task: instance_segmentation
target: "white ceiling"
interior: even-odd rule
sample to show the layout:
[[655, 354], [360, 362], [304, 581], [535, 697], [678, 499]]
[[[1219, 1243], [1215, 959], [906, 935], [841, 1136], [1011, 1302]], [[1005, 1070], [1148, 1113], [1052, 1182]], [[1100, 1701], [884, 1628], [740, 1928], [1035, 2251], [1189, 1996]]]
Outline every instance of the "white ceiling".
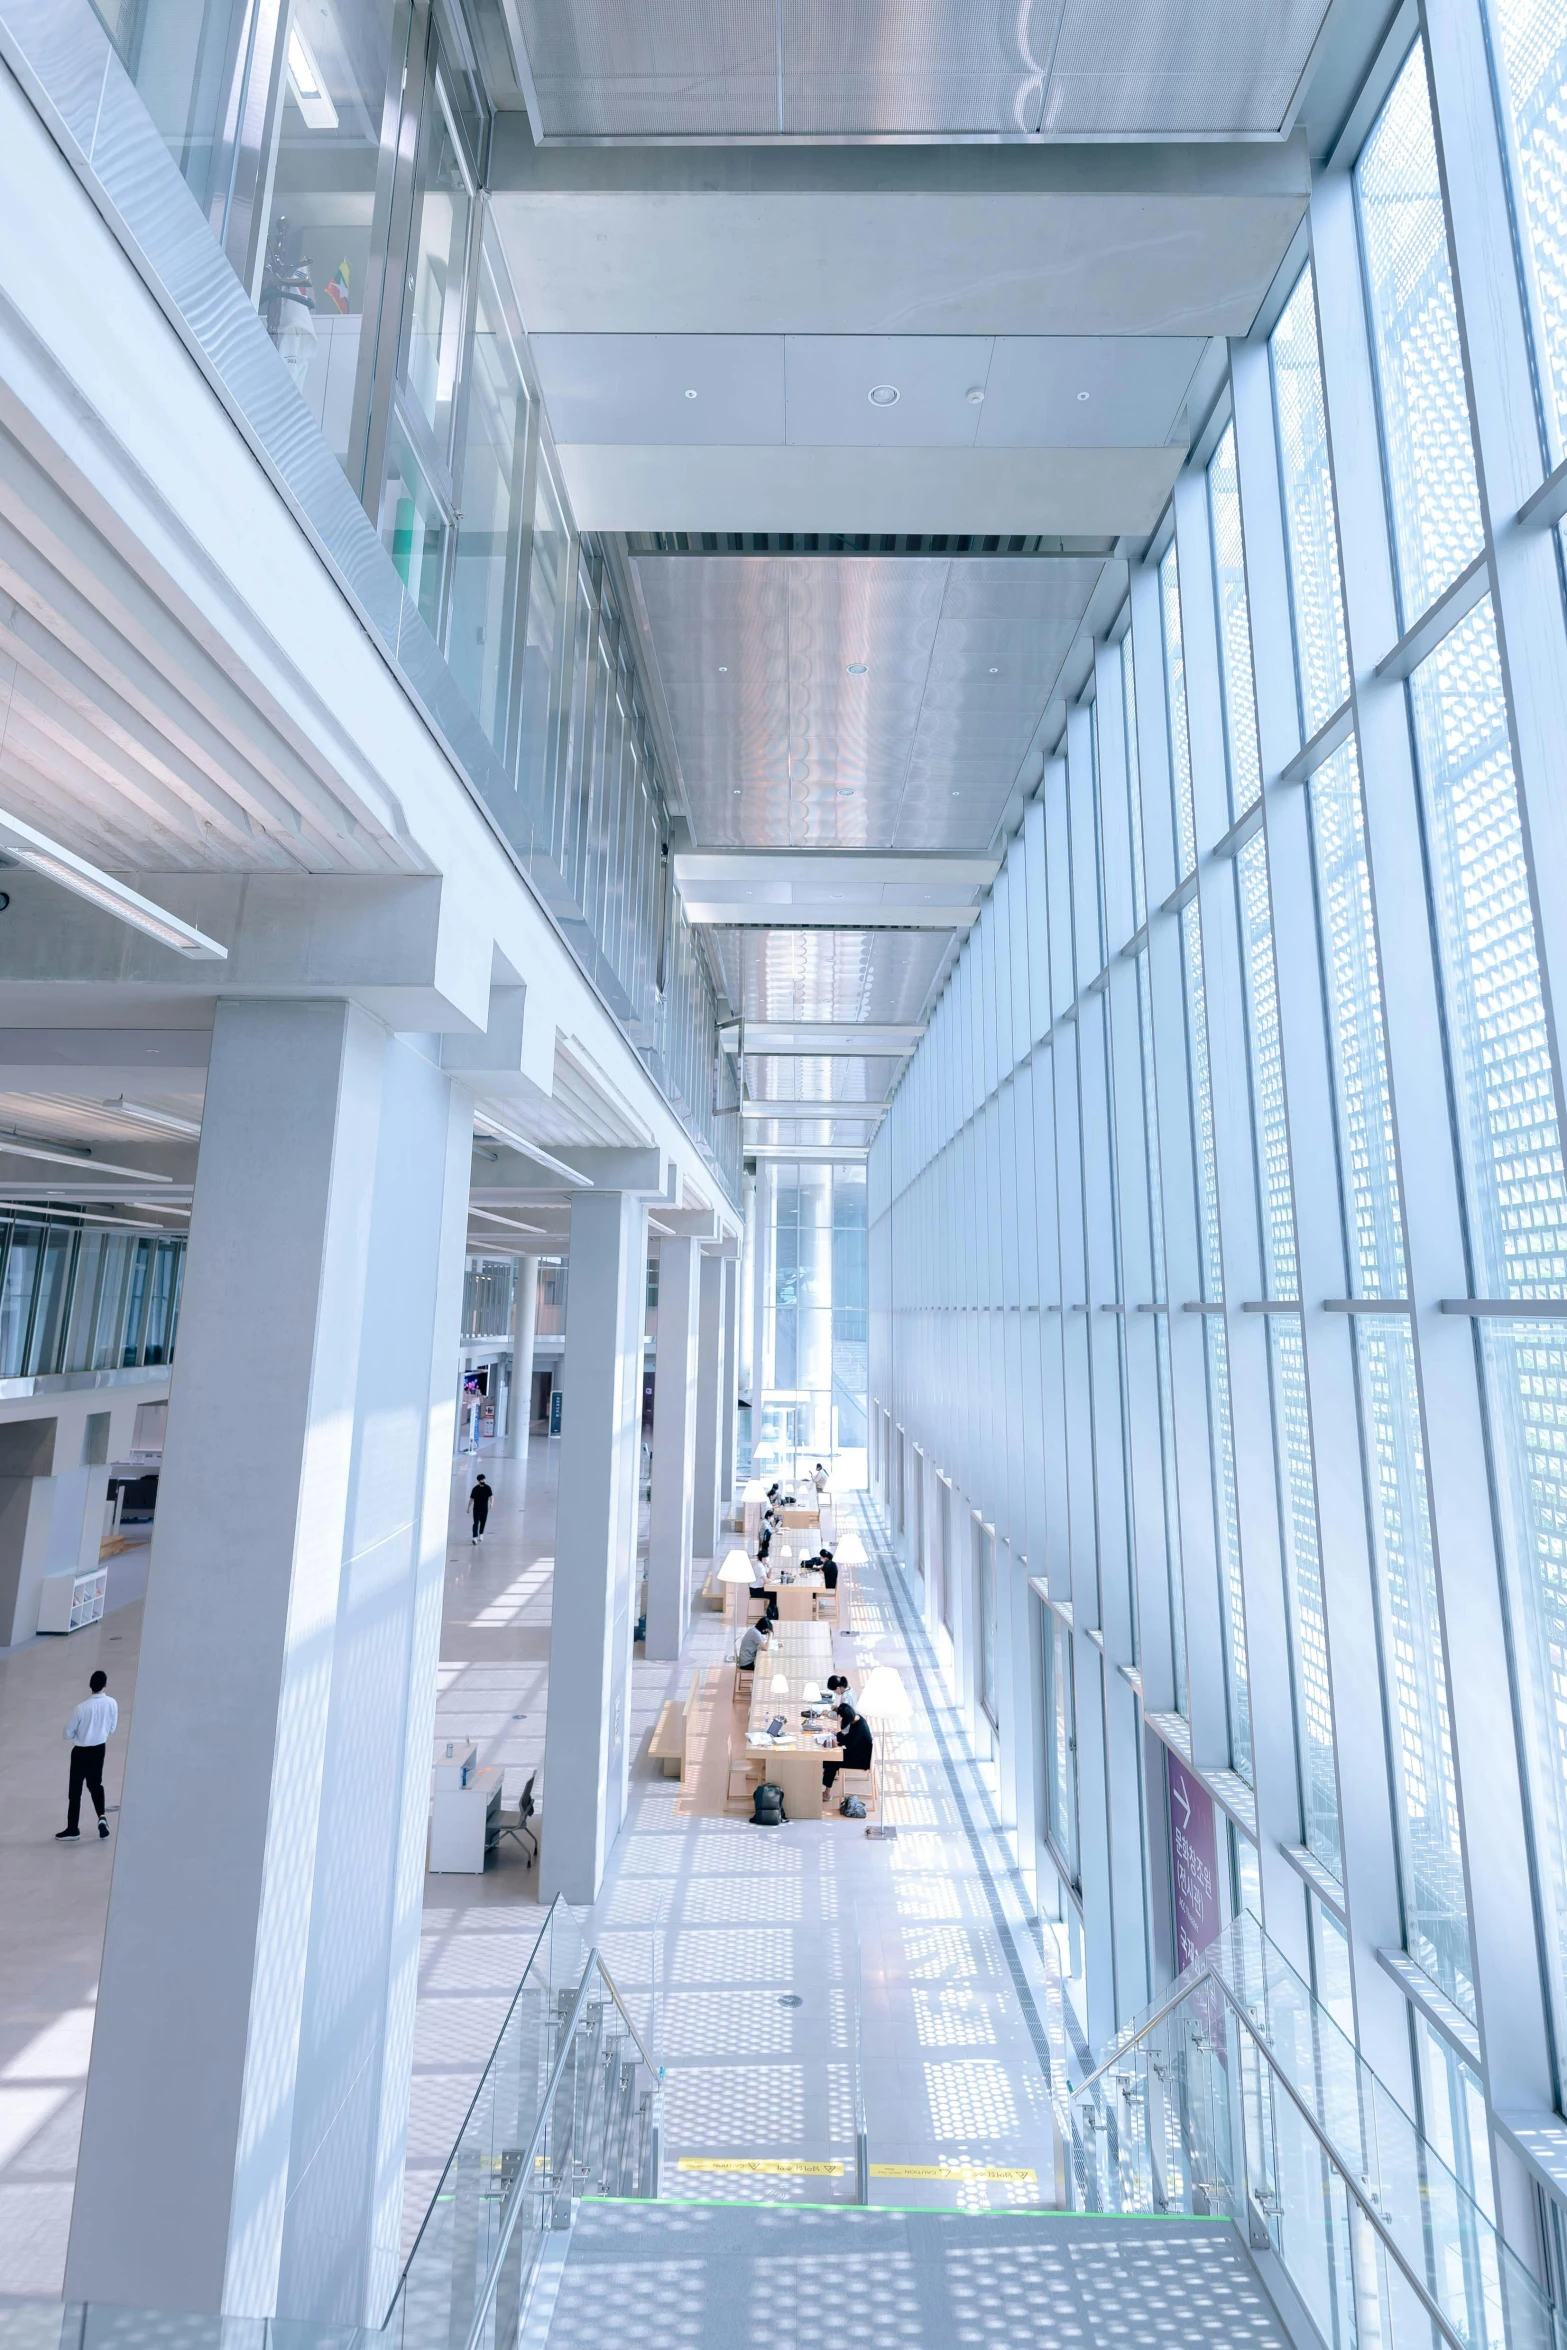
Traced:
[[[833, 336], [544, 333], [531, 339], [556, 441], [561, 444], [1004, 448], [1162, 446], [1177, 434], [1184, 443], [1184, 400], [1205, 344], [1199, 337]], [[891, 405], [871, 401], [872, 388], [898, 391]]]
[[1211, 0], [1200, 10], [1172, 0], [893, 0], [646, 0], [631, 10], [620, 0], [518, 0], [517, 17], [545, 137], [594, 139], [932, 136], [1165, 138], [1277, 134], [1289, 120], [1328, 0]]

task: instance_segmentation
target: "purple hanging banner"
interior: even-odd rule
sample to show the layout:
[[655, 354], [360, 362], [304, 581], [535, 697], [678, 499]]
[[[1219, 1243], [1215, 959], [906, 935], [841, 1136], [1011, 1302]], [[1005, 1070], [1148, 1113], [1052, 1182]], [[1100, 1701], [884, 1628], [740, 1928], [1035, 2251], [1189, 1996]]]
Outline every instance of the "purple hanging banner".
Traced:
[[1218, 1890], [1216, 1821], [1213, 1800], [1173, 1751], [1166, 1748], [1168, 1801], [1174, 1885], [1177, 1971], [1184, 1971], [1216, 1939], [1220, 1929]]

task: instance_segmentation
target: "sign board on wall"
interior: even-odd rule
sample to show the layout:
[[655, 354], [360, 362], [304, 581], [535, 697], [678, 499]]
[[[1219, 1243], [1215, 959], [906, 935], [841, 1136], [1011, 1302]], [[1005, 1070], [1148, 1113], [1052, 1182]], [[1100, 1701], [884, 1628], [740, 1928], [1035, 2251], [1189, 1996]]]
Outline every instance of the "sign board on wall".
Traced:
[[1166, 1749], [1169, 1821], [1173, 1872], [1177, 1971], [1184, 1971], [1217, 1937], [1220, 1929], [1215, 1808], [1211, 1797], [1172, 1750]]

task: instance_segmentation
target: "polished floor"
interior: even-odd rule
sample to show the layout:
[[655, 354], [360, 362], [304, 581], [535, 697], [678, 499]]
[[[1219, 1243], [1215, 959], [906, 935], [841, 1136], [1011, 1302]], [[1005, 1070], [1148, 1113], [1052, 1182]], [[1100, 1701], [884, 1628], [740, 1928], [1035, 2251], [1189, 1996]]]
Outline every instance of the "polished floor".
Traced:
[[[721, 1665], [729, 1648], [720, 1617], [699, 1612], [681, 1665], [635, 1665], [631, 1807], [599, 1904], [585, 1921], [666, 2065], [666, 2185], [690, 2200], [833, 2201], [852, 2192], [856, 2119], [863, 2106], [877, 2203], [985, 2210], [1052, 2203], [1059, 2189], [1047, 2066], [1061, 2042], [1060, 1994], [996, 1830], [984, 1774], [972, 1762], [868, 1510], [853, 1501], [846, 1541], [862, 1548], [852, 1637], [839, 1635], [840, 1655], [897, 1671], [910, 1697], [883, 1803], [896, 1839], [875, 1839], [832, 1815], [769, 1834], [744, 1820], [681, 1817], [678, 1788], [645, 1754], [661, 1703], [698, 1664]], [[114, 1806], [133, 1704], [141, 1605], [131, 1596], [88, 1633], [25, 1644], [0, 1661], [0, 2294], [60, 2292], [113, 1842], [59, 1846], [67, 1752], [60, 1732], [92, 1669], [103, 1664], [123, 1710], [106, 1777]], [[474, 1461], [455, 1464], [437, 1725], [439, 1738], [467, 1736], [503, 1771], [509, 1802], [542, 1766], [551, 1590], [555, 1447], [536, 1438], [528, 1465], [485, 1457], [496, 1497], [485, 1542], [470, 1542], [464, 1506]], [[513, 1845], [480, 1876], [427, 1878], [405, 2218], [416, 2229], [542, 1921], [536, 1873]]]

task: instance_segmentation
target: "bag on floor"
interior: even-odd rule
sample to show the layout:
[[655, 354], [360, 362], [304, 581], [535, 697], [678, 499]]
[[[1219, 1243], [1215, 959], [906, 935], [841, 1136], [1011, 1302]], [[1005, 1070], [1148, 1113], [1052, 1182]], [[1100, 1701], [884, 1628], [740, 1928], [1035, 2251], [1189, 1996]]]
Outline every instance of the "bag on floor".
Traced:
[[783, 1790], [774, 1782], [763, 1781], [754, 1791], [752, 1824], [772, 1826], [785, 1823], [786, 1818]]
[[865, 1805], [861, 1798], [853, 1794], [849, 1794], [844, 1797], [839, 1806], [840, 1815], [852, 1819], [863, 1819], [867, 1816]]

